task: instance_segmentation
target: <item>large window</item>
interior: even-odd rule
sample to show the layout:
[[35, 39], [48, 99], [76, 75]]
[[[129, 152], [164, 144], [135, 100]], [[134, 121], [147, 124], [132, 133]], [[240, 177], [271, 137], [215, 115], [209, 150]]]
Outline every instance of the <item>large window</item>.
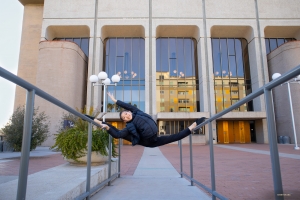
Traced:
[[[110, 38], [105, 41], [105, 51], [104, 53], [105, 57], [104, 62], [105, 70], [110, 78], [111, 77], [116, 74], [117, 74], [122, 78], [116, 87], [109, 86], [107, 90], [111, 92], [115, 95], [116, 99], [129, 103], [139, 108], [140, 110], [145, 111], [145, 42], [143, 38]], [[108, 98], [107, 107], [109, 112], [117, 112], [121, 109], [118, 107]]]
[[287, 42], [297, 40], [293, 38], [265, 38], [266, 50], [267, 54], [268, 54], [272, 51], [279, 47], [281, 45]]
[[[169, 135], [178, 133], [178, 132], [183, 130], [190, 126], [190, 125], [195, 122], [193, 120], [179, 121], [172, 121], [160, 120], [158, 121], [159, 131], [159, 135]], [[205, 134], [205, 127], [201, 127], [203, 128], [198, 129], [191, 134]]]
[[[214, 75], [215, 105], [217, 113], [229, 107], [233, 104], [247, 95], [251, 93], [251, 82], [249, 62], [248, 49], [247, 42], [245, 39], [233, 38], [212, 38], [213, 63]], [[236, 109], [235, 111], [253, 111], [252, 101], [247, 104], [245, 104]]]
[[[200, 112], [199, 104], [199, 100], [197, 68], [197, 59], [196, 40], [189, 38], [158, 38], [156, 41], [157, 50], [156, 48], [156, 97], [157, 112]], [[164, 98], [164, 101], [159, 100]]]
[[89, 56], [89, 38], [56, 38], [52, 40], [61, 41], [70, 41], [76, 43], [82, 50], [85, 54], [87, 56]]

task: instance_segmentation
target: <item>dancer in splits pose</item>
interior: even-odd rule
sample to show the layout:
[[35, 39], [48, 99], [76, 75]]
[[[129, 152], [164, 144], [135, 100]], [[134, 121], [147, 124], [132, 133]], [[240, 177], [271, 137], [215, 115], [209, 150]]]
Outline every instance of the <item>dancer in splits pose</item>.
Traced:
[[102, 126], [102, 128], [107, 130], [110, 135], [115, 138], [122, 138], [128, 141], [132, 142], [132, 146], [137, 145], [137, 144], [142, 146], [149, 147], [155, 147], [160, 146], [176, 141], [180, 140], [189, 135], [190, 135], [195, 127], [205, 121], [205, 117], [198, 119], [192, 124], [187, 128], [175, 134], [164, 136], [157, 137], [158, 129], [156, 122], [151, 118], [151, 116], [143, 112], [137, 108], [129, 104], [123, 102], [114, 98], [113, 94], [108, 93], [108, 95], [112, 101], [116, 103], [119, 106], [126, 109], [120, 112], [120, 119], [126, 123], [126, 128], [119, 130], [110, 124], [98, 120], [90, 116], [86, 116], [92, 119], [97, 123]]

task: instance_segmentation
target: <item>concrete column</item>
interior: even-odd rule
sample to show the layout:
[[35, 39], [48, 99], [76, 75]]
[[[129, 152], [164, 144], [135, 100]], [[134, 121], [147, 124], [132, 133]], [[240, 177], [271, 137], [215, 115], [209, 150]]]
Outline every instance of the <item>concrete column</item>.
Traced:
[[[18, 71], [17, 75], [20, 77], [33, 84], [36, 85], [36, 77], [38, 60], [39, 48], [39, 44], [41, 36], [41, 32], [43, 16], [43, 12], [44, 6], [40, 5], [29, 4], [24, 6], [24, 11], [22, 29], [22, 34], [21, 38], [20, 51]], [[16, 85], [15, 97], [15, 101], [14, 108], [15, 109], [19, 106], [25, 105], [26, 97], [26, 90]]]

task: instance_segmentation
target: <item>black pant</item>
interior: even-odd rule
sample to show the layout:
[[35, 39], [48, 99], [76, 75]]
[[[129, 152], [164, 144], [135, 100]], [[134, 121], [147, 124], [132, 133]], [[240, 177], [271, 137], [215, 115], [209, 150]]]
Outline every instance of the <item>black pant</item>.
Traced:
[[[189, 128], [187, 128], [181, 131], [176, 134], [169, 135], [167, 136], [163, 136], [157, 137], [157, 135], [156, 134], [150, 138], [146, 139], [141, 138], [137, 145], [139, 145], [147, 147], [156, 147], [160, 146], [177, 141], [182, 139], [191, 134], [191, 132]], [[103, 122], [106, 124], [110, 127], [109, 131], [108, 132], [112, 137], [117, 138], [121, 138], [126, 140], [130, 142], [132, 142], [132, 137], [130, 133], [127, 128], [125, 128], [121, 130], [119, 130], [110, 124]]]
[[[182, 139], [191, 134], [191, 132], [189, 128], [187, 128], [181, 131], [176, 134], [169, 135], [167, 136], [163, 136], [157, 137], [157, 135], [148, 139], [141, 139], [138, 144], [139, 145], [147, 147], [156, 147], [160, 146], [177, 141]], [[131, 138], [127, 137], [123, 138], [131, 142]]]

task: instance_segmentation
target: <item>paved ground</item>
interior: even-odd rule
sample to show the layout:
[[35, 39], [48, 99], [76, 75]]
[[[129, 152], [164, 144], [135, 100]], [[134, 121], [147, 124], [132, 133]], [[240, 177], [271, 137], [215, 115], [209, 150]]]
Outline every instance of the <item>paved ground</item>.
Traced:
[[144, 148], [143, 153], [138, 165], [135, 170], [134, 174], [131, 176], [122, 176], [114, 181], [111, 186], [107, 186], [94, 195], [90, 200], [120, 200], [118, 199], [127, 200], [161, 200], [165, 199], [180, 200], [184, 199], [193, 200], [208, 200], [212, 198], [196, 187], [191, 187], [188, 181], [180, 177], [179, 173], [175, 169], [168, 160], [164, 157], [159, 148]]
[[[214, 149], [215, 155], [216, 187], [218, 192], [231, 199], [274, 199], [271, 163], [269, 154], [269, 146], [266, 144], [233, 144], [229, 145], [215, 145]], [[296, 199], [300, 199], [300, 175], [299, 171], [300, 163], [300, 151], [294, 150], [292, 145], [287, 145], [279, 144], [280, 159], [282, 178], [284, 193], [292, 196], [286, 196], [285, 200]], [[200, 182], [210, 187], [209, 145], [193, 145], [193, 155], [194, 178]], [[143, 153], [144, 148], [139, 146], [122, 146], [121, 172], [121, 176], [126, 177], [132, 176], [137, 167]], [[56, 152], [52, 152], [48, 154], [44, 153], [40, 155], [38, 153], [33, 157], [30, 158], [29, 169], [29, 174], [33, 174], [43, 170], [51, 168], [65, 163], [60, 154]], [[0, 153], [0, 188], [2, 183], [12, 180], [17, 178], [19, 169], [19, 160], [20, 154], [13, 153], [7, 157], [5, 153]], [[176, 145], [166, 145], [159, 148], [163, 154], [178, 172], [180, 168], [179, 153], [179, 147]], [[189, 174], [189, 146], [183, 145], [183, 169], [185, 173]]]
[[[219, 193], [231, 199], [274, 199], [271, 163], [269, 152], [269, 146], [266, 144], [233, 144], [229, 145], [215, 145], [214, 151], [215, 155], [216, 188]], [[300, 199], [300, 175], [299, 171], [300, 163], [300, 150], [294, 150], [292, 145], [278, 145], [280, 154], [280, 163], [282, 178], [284, 193], [292, 195], [286, 197], [287, 200], [294, 199]], [[193, 158], [194, 178], [206, 186], [211, 187], [210, 176], [209, 145], [193, 145]], [[165, 156], [179, 172], [180, 171], [179, 148], [177, 145], [167, 145], [160, 148]], [[189, 146], [185, 145], [183, 147], [183, 170], [186, 174], [190, 174]]]

